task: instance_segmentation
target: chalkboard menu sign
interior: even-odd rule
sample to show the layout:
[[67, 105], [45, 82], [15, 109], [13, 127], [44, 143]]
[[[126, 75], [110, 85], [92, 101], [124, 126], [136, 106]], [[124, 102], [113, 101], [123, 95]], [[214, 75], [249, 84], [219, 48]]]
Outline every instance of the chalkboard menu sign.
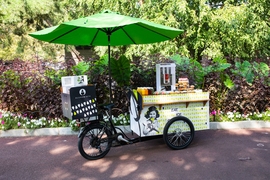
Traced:
[[71, 107], [72, 119], [77, 119], [90, 117], [97, 116], [96, 96], [95, 86], [78, 86], [80, 87], [76, 87], [70, 88], [70, 97]]

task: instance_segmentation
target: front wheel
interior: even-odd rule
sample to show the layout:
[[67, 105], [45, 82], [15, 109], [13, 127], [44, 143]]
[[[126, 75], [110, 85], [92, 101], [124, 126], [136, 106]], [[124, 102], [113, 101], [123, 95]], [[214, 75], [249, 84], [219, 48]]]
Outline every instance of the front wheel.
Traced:
[[112, 133], [107, 129], [105, 125], [97, 124], [92, 124], [90, 125], [85, 127], [85, 128], [78, 140], [78, 148], [81, 155], [85, 158], [89, 160], [94, 160], [102, 158], [108, 153], [111, 147], [112, 143], [112, 142], [109, 137]]
[[188, 118], [181, 116], [177, 116], [168, 121], [164, 128], [163, 132], [163, 136], [164, 140], [169, 147], [176, 150], [183, 149], [189, 146], [193, 140], [195, 134], [194, 127], [192, 123]]

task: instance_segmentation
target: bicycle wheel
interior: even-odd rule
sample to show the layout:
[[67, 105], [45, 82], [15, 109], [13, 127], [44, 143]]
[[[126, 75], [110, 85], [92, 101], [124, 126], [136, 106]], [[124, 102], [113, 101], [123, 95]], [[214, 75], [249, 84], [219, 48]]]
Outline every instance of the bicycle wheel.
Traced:
[[169, 147], [176, 150], [183, 149], [189, 146], [193, 140], [195, 134], [194, 127], [192, 123], [188, 118], [181, 116], [177, 116], [168, 121], [164, 128], [163, 132], [163, 136], [164, 140]]
[[93, 124], [86, 127], [82, 134], [79, 138], [78, 143], [78, 148], [81, 155], [85, 158], [89, 160], [94, 160], [102, 158], [108, 153], [111, 147], [112, 143], [112, 142], [109, 138], [110, 134], [112, 133], [108, 130], [107, 130], [106, 126], [99, 124]]

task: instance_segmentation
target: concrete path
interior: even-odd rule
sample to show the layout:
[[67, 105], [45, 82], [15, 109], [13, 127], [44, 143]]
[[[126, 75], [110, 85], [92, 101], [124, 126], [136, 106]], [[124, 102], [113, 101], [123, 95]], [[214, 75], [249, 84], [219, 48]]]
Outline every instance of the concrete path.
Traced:
[[270, 177], [270, 128], [258, 128], [256, 129], [207, 130], [196, 132], [194, 142], [186, 149], [177, 151], [169, 149], [164, 143], [162, 138], [154, 139], [133, 144], [117, 147], [113, 147], [109, 153], [102, 159], [94, 161], [89, 161], [83, 158], [79, 153], [77, 149], [77, 135], [17, 137], [6, 137], [0, 138], [0, 180], [103, 180], [161, 180], [180, 180], [184, 179], [191, 180], [250, 180], [268, 180]]

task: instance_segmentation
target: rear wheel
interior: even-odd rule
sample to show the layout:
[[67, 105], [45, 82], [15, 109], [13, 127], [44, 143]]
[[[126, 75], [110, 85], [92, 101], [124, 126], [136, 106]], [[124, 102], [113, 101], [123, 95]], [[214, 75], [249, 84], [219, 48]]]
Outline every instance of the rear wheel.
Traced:
[[163, 136], [164, 140], [169, 147], [176, 150], [183, 149], [189, 146], [193, 140], [194, 136], [195, 133], [193, 124], [192, 123], [188, 118], [181, 116], [177, 116], [168, 121], [164, 128], [163, 132]]
[[78, 148], [81, 155], [85, 158], [89, 160], [94, 160], [102, 158], [108, 153], [111, 147], [112, 141], [108, 138], [111, 134], [111, 132], [107, 129], [105, 125], [97, 124], [92, 124], [88, 126], [87, 125], [79, 138], [78, 144]]

